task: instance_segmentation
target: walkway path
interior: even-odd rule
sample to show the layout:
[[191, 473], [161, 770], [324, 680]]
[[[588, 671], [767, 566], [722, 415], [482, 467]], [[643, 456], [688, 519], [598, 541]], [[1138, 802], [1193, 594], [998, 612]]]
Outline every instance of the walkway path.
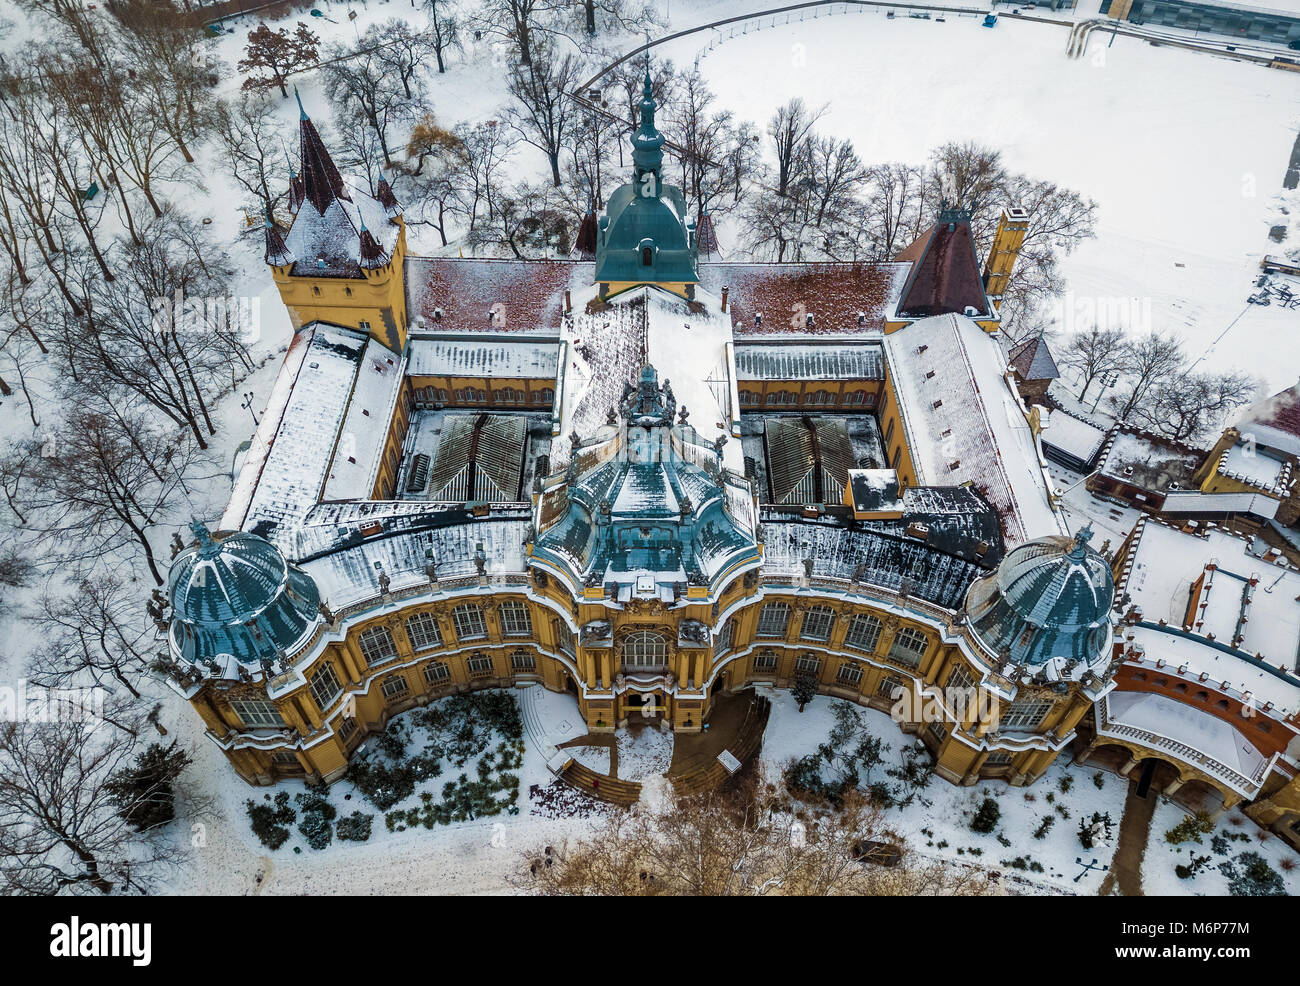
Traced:
[[1109, 872], [1097, 892], [1102, 896], [1112, 895], [1116, 887], [1122, 896], [1143, 896], [1141, 873], [1141, 864], [1150, 836], [1152, 818], [1159, 796], [1153, 791], [1146, 797], [1137, 797], [1138, 782], [1130, 782], [1120, 827], [1119, 840]]

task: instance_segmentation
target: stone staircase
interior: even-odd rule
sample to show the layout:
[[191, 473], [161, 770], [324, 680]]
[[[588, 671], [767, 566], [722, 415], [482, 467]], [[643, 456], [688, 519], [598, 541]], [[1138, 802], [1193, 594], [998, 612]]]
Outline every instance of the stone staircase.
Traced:
[[559, 749], [551, 739], [543, 723], [538, 705], [538, 700], [544, 691], [541, 685], [528, 684], [517, 687], [517, 699], [527, 743], [542, 756], [550, 770], [558, 775], [570, 759], [568, 755]]
[[[671, 777], [675, 793], [688, 796], [702, 793], [720, 786], [731, 776], [723, 765], [714, 757], [699, 756], [688, 760], [679, 765]], [[770, 712], [771, 702], [766, 698], [758, 695], [751, 703], [735, 740], [728, 749], [742, 765], [746, 763], [759, 752]]]
[[631, 806], [639, 801], [642, 787], [641, 783], [616, 779], [599, 774], [575, 760], [570, 762], [560, 775], [565, 782], [597, 799], [625, 807]]

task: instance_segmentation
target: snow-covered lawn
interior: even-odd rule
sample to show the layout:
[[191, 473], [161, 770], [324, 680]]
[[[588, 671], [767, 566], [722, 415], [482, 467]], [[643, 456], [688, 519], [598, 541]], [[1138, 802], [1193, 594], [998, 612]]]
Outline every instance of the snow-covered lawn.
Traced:
[[[1173, 802], [1163, 801], [1157, 807], [1151, 824], [1151, 835], [1142, 866], [1143, 891], [1147, 895], [1175, 895], [1224, 896], [1229, 894], [1230, 877], [1221, 869], [1225, 864], [1240, 875], [1246, 867], [1240, 856], [1249, 853], [1258, 854], [1281, 878], [1287, 894], [1300, 895], [1300, 855], [1279, 838], [1261, 829], [1238, 809], [1227, 812], [1215, 822], [1213, 830], [1200, 836], [1202, 842], [1189, 841], [1174, 845], [1166, 840], [1165, 833], [1183, 821], [1187, 813]], [[1193, 856], [1210, 858], [1195, 875], [1187, 879], [1179, 878], [1174, 867], [1189, 865]]]
[[[829, 105], [819, 131], [851, 139], [864, 162], [923, 162], [932, 148], [947, 141], [976, 141], [999, 148], [1009, 168], [1077, 190], [1100, 203], [1097, 236], [1061, 263], [1068, 289], [1058, 329], [1074, 330], [1079, 300], [1150, 299], [1152, 327], [1182, 335], [1190, 355], [1262, 375], [1273, 391], [1292, 385], [1300, 372], [1300, 346], [1275, 344], [1300, 334], [1300, 311], [1246, 305], [1262, 254], [1295, 249], [1299, 228], [1281, 245], [1267, 239], [1270, 225], [1291, 223], [1300, 212], [1300, 195], [1280, 189], [1300, 120], [1300, 76], [1124, 38], [1094, 37], [1084, 59], [1067, 59], [1065, 28], [1003, 19], [990, 31], [975, 18], [950, 15], [941, 24], [868, 10], [769, 27], [720, 43], [700, 59], [700, 69], [722, 106], [763, 126], [777, 106], [798, 95], [814, 106]], [[697, 34], [655, 49], [657, 54], [688, 65], [708, 40]], [[722, 230], [722, 248], [735, 248], [734, 231]], [[718, 4], [717, 17], [743, 6]]]
[[[915, 851], [940, 859], [986, 867], [1026, 880], [1038, 889], [1085, 894], [1096, 893], [1105, 873], [1092, 869], [1075, 882], [1082, 870], [1075, 858], [1108, 866], [1115, 851], [1126, 791], [1124, 783], [1110, 774], [1100, 774], [1101, 787], [1096, 786], [1097, 770], [1072, 766], [1066, 754], [1031, 788], [1018, 788], [993, 779], [962, 788], [935, 776], [910, 805], [886, 809], [885, 819]], [[774, 779], [789, 761], [811, 753], [827, 738], [834, 721], [832, 705], [839, 701], [818, 695], [801, 713], [787, 690], [765, 689], [773, 704], [761, 754], [769, 777]], [[903, 751], [920, 741], [903, 733], [886, 712], [853, 706], [869, 731], [889, 745], [883, 764], [861, 783], [890, 782], [886, 770], [901, 765]], [[1112, 837], [1085, 851], [1078, 835], [1081, 820], [1095, 813], [1111, 817]], [[996, 801], [1000, 817], [993, 832], [984, 835], [971, 829], [971, 822], [986, 797]], [[1053, 819], [1041, 837], [1035, 836], [1047, 817]]]

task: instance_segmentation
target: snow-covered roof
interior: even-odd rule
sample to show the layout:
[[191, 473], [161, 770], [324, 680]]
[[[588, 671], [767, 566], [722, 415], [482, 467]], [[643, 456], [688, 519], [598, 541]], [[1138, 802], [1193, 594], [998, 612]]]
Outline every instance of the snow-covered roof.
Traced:
[[554, 379], [557, 371], [559, 346], [556, 338], [532, 340], [506, 339], [490, 336], [422, 338], [416, 336], [411, 338], [408, 350], [407, 375], [419, 377], [430, 376], [511, 379]]
[[884, 376], [884, 360], [879, 343], [874, 341], [837, 341], [820, 343], [766, 343], [748, 342], [735, 346], [735, 360], [738, 381], [787, 380], [827, 381], [850, 380], [881, 380]]
[[1218, 473], [1238, 480], [1260, 489], [1282, 495], [1290, 476], [1290, 465], [1278, 457], [1259, 449], [1257, 445], [1240, 442], [1223, 451], [1216, 468]]
[[907, 443], [920, 485], [953, 486], [969, 482], [982, 489], [1004, 519], [1009, 547], [1046, 534], [1066, 533], [1062, 519], [1049, 500], [1049, 482], [1044, 462], [996, 339], [964, 315], [942, 315], [923, 319], [885, 336], [883, 344], [906, 433]]
[[553, 260], [510, 260], [409, 257], [404, 267], [408, 315], [416, 333], [428, 330], [443, 332], [487, 332], [548, 330], [552, 335], [559, 329], [564, 311], [564, 290], [571, 289], [575, 298], [581, 290], [590, 298], [594, 267], [591, 263]]
[[347, 406], [347, 411], [331, 460], [322, 498], [328, 500], [362, 499], [370, 497], [380, 468], [389, 428], [403, 384], [402, 359], [372, 338], [366, 346]]
[[224, 529], [246, 529], [263, 535], [284, 549], [283, 539], [320, 498], [326, 474], [368, 340], [364, 333], [316, 322], [295, 335], [221, 522]]
[[[729, 287], [728, 311], [738, 337], [777, 334], [857, 334], [882, 331], [887, 314], [896, 306], [911, 263], [700, 263], [700, 287], [719, 298], [724, 287]], [[809, 327], [806, 316], [813, 315], [813, 324]], [[755, 315], [762, 315], [761, 323], [756, 323]]]
[[1201, 452], [1181, 444], [1128, 426], [1121, 423], [1112, 430], [1097, 467], [1100, 473], [1120, 480], [1132, 486], [1155, 492], [1192, 488], [1194, 474], [1204, 456]]
[[361, 180], [345, 179], [351, 201], [332, 197], [322, 215], [309, 200], [301, 205], [284, 243], [296, 260], [291, 273], [298, 275], [362, 278], [360, 229], [364, 225], [389, 257], [395, 248], [400, 230], [400, 226], [389, 218], [383, 204], [370, 195]]
[[1242, 733], [1225, 720], [1167, 696], [1149, 692], [1115, 691], [1105, 698], [1108, 724], [1126, 726], [1173, 740], [1204, 754], [1250, 781], [1237, 787], [1242, 793], [1253, 794], [1262, 780], [1269, 761]]
[[1085, 464], [1092, 463], [1106, 439], [1107, 430], [1060, 409], [1051, 411], [1044, 423], [1041, 439], [1043, 446], [1051, 446]]

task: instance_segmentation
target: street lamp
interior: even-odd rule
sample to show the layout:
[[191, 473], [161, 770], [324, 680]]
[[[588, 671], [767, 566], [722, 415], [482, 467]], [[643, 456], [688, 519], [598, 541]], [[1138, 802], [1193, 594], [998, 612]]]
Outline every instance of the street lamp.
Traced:
[[1099, 391], [1097, 398], [1091, 410], [1095, 413], [1099, 405], [1100, 401], [1106, 390], [1114, 388], [1117, 385], [1119, 377], [1118, 373], [1114, 373], [1109, 382], [1104, 385]]
[[251, 390], [242, 395], [243, 399], [240, 406], [249, 411], [253, 418], [256, 428], [260, 423], [253, 406], [254, 394]]

